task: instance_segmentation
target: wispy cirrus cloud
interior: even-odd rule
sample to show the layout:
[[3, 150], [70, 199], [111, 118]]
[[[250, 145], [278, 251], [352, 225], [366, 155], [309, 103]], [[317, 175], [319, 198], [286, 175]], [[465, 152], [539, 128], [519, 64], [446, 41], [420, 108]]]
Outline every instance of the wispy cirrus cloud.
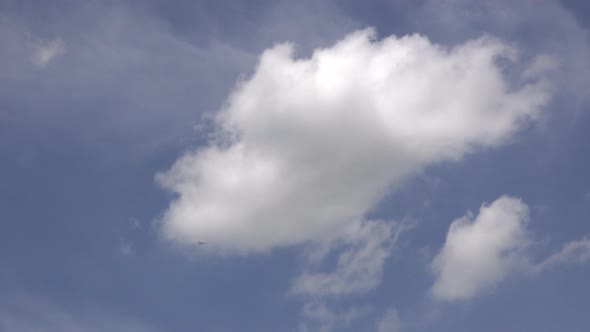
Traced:
[[378, 322], [377, 327], [377, 332], [401, 332], [403, 324], [395, 307], [389, 307], [381, 318]]
[[[304, 309], [302, 313], [304, 319], [303, 326], [315, 326], [321, 330], [329, 331], [337, 327], [347, 326], [353, 321], [369, 313], [372, 308], [351, 306], [344, 312], [335, 312], [331, 305], [348, 296], [362, 295], [374, 290], [382, 283], [383, 271], [387, 258], [391, 255], [400, 235], [405, 231], [413, 227], [415, 223], [404, 221], [399, 222], [387, 221], [366, 221], [360, 224], [353, 225], [342, 234], [337, 234], [335, 238], [313, 246], [307, 251], [304, 257], [305, 262], [301, 273], [292, 281], [290, 293], [304, 299]], [[336, 264], [330, 269], [325, 269], [325, 262], [330, 255], [336, 255]], [[317, 315], [314, 308], [319, 308], [324, 314]]]
[[34, 47], [34, 52], [32, 58], [34, 64], [40, 67], [45, 67], [56, 58], [66, 52], [65, 45], [61, 38], [57, 38], [45, 42], [41, 42], [37, 43]]
[[310, 332], [314, 331], [327, 332], [337, 329], [348, 329], [353, 322], [367, 315], [371, 310], [371, 308], [367, 306], [350, 307], [343, 310], [335, 310], [321, 300], [317, 300], [315, 301], [307, 302], [303, 307], [303, 315], [304, 319], [299, 328], [300, 332]]
[[540, 272], [544, 270], [551, 269], [564, 264], [585, 264], [590, 262], [590, 236], [586, 236], [581, 239], [572, 241], [565, 244], [563, 246], [559, 251], [551, 255], [540, 263], [534, 266], [534, 271]]
[[398, 223], [378, 221], [368, 221], [347, 231], [343, 237], [337, 240], [339, 244], [328, 244], [330, 251], [324, 252], [325, 255], [333, 251], [338, 252], [338, 258], [333, 271], [325, 272], [314, 271], [313, 266], [322, 265], [317, 260], [317, 256], [312, 253], [311, 261], [306, 270], [293, 281], [292, 292], [296, 294], [314, 297], [349, 295], [349, 294], [364, 293], [376, 288], [380, 284], [384, 262], [389, 255], [395, 242], [394, 232], [401, 232], [403, 228]]

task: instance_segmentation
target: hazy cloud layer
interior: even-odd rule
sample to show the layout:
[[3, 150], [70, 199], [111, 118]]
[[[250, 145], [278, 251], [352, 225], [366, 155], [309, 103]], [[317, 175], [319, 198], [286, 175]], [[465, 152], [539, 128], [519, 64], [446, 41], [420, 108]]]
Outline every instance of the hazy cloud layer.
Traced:
[[7, 296], [0, 301], [0, 331], [13, 332], [90, 332], [157, 332], [159, 331], [136, 320], [93, 312], [73, 312], [69, 311], [37, 297], [20, 295], [18, 296]]
[[355, 321], [369, 313], [370, 309], [369, 307], [351, 307], [340, 311], [336, 311], [328, 306], [323, 301], [312, 301], [304, 305], [302, 314], [305, 320], [300, 324], [300, 332], [311, 332], [315, 331], [324, 332], [328, 332], [337, 329], [347, 329]]
[[382, 318], [379, 321], [377, 325], [377, 332], [401, 332], [402, 323], [399, 316], [397, 310], [393, 307], [389, 307], [386, 311]]

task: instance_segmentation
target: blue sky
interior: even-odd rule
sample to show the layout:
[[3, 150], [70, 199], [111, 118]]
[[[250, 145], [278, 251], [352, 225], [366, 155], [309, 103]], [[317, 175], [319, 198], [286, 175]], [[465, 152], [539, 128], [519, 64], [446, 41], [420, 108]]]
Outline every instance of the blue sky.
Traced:
[[55, 1], [0, 1], [0, 236], [0, 331], [151, 331], [392, 331], [586, 331], [590, 323], [587, 313], [590, 302], [590, 156], [590, 102], [586, 90], [590, 69], [590, 7], [582, 1], [295, 1], [90, 1]]

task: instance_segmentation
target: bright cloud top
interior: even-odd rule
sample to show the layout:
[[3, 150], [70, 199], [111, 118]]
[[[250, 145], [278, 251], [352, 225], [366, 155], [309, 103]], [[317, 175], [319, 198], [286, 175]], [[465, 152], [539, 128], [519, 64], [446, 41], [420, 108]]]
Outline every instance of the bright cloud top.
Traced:
[[518, 199], [506, 196], [502, 196], [490, 205], [483, 204], [477, 217], [469, 214], [452, 222], [447, 235], [446, 241], [441, 251], [432, 263], [437, 275], [437, 279], [432, 289], [433, 293], [437, 298], [445, 300], [461, 300], [471, 298], [481, 291], [495, 284], [503, 279], [516, 262], [524, 261], [523, 250], [529, 240], [525, 227], [529, 217], [528, 207]]
[[[523, 78], [521, 82], [507, 82], [501, 64], [515, 61], [515, 50], [492, 37], [473, 40], [449, 49], [432, 43], [424, 37], [416, 35], [375, 40], [373, 31], [368, 29], [352, 33], [331, 47], [316, 50], [310, 58], [295, 59], [292, 44], [280, 44], [264, 52], [253, 75], [238, 85], [217, 117], [219, 127], [214, 135], [219, 138], [208, 146], [180, 158], [170, 170], [157, 176], [159, 183], [178, 195], [163, 216], [163, 230], [167, 237], [185, 243], [206, 238], [213, 248], [249, 252], [257, 252], [318, 239], [360, 221], [382, 196], [411, 174], [432, 163], [458, 159], [473, 149], [500, 145], [525, 121], [535, 117], [551, 95], [546, 81], [539, 79]], [[528, 69], [517, 64], [523, 73]]]

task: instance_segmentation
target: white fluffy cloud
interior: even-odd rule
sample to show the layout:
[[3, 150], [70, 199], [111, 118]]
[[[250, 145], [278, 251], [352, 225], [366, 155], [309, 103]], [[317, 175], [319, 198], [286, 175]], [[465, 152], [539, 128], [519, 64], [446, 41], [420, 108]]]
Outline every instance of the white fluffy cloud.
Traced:
[[502, 196], [488, 206], [483, 204], [477, 216], [469, 214], [452, 222], [448, 232], [444, 246], [433, 262], [433, 267], [437, 274], [437, 279], [432, 289], [434, 296], [444, 300], [461, 300], [470, 298], [501, 281], [514, 266], [514, 264], [522, 261], [524, 249], [529, 240], [525, 225], [529, 217], [528, 207], [518, 199], [506, 196]]
[[[207, 146], [182, 156], [170, 170], [157, 176], [159, 183], [177, 195], [162, 218], [163, 232], [168, 238], [189, 244], [200, 238], [208, 240], [211, 248], [242, 252], [261, 252], [277, 247], [317, 240], [359, 222], [384, 194], [413, 173], [432, 163], [457, 159], [476, 148], [495, 146], [504, 142], [525, 121], [535, 117], [550, 96], [548, 84], [541, 79], [507, 82], [499, 59], [514, 61], [516, 52], [501, 41], [486, 37], [449, 48], [431, 43], [427, 38], [417, 35], [376, 40], [371, 29], [353, 32], [331, 47], [314, 51], [310, 58], [295, 59], [292, 44], [280, 44], [264, 52], [253, 75], [238, 85], [217, 117], [219, 126], [214, 134], [217, 138]], [[527, 70], [519, 64], [513, 70]]]

